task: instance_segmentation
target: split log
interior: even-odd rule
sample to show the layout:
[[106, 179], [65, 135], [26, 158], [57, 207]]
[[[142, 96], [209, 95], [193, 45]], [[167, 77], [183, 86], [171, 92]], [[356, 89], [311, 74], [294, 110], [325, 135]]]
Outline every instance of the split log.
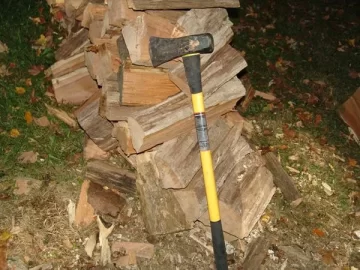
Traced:
[[95, 160], [97, 161], [92, 161], [88, 162], [86, 169], [86, 179], [103, 186], [108, 186], [106, 187], [112, 188], [124, 194], [131, 195], [133, 196], [136, 192], [136, 175], [130, 171], [122, 169], [111, 163], [104, 161]]
[[[172, 37], [179, 37], [184, 35], [184, 31], [179, 27], [172, 24], [167, 20], [156, 16], [150, 15], [146, 13], [142, 13], [139, 17], [138, 15], [135, 20], [123, 27], [122, 32], [126, 45], [129, 51], [130, 57], [133, 64], [138, 65], [148, 66], [152, 66], [152, 64], [149, 53], [149, 40], [150, 36], [154, 36], [167, 38]], [[161, 65], [161, 67], [170, 67], [174, 66], [174, 61]]]
[[96, 83], [91, 77], [86, 67], [84, 67], [75, 71], [57, 78], [52, 79], [52, 84], [54, 89], [55, 97], [58, 103], [78, 104], [77, 105], [81, 104], [88, 99], [95, 93], [99, 91], [98, 87]]
[[285, 199], [294, 207], [298, 206], [302, 201], [301, 195], [299, 193], [293, 180], [286, 172], [281, 165], [279, 161], [276, 157], [273, 152], [269, 152], [264, 155], [264, 159], [266, 160], [266, 164], [267, 166], [274, 176], [274, 181], [275, 185], [279, 188], [284, 196]]
[[228, 124], [232, 126], [235, 125], [240, 125], [242, 128], [242, 133], [245, 137], [250, 138], [253, 132], [254, 128], [251, 122], [250, 122], [240, 115], [238, 111], [233, 111], [224, 115], [225, 119], [228, 123]]
[[137, 172], [138, 172], [136, 184], [139, 194], [143, 218], [147, 232], [152, 235], [171, 233], [192, 228], [191, 225], [186, 220], [185, 216], [173, 194], [172, 191], [163, 189], [158, 186], [158, 173], [154, 165], [153, 157], [154, 153], [147, 152], [143, 154], [137, 155]]
[[131, 0], [131, 5], [129, 5], [132, 9], [136, 10], [159, 9], [184, 9], [207, 8], [222, 7], [227, 8], [237, 8], [241, 6], [238, 0], [221, 0], [223, 1], [211, 0], [196, 1], [192, 0]]
[[113, 44], [107, 43], [108, 44], [103, 44], [98, 46], [99, 61], [100, 67], [100, 73], [97, 79], [98, 85], [102, 85], [105, 80], [117, 80], [121, 62], [117, 44]]
[[[220, 188], [231, 173], [234, 167], [236, 167], [239, 162], [243, 160], [245, 156], [252, 152], [253, 152], [249, 145], [241, 135], [241, 127], [235, 125], [226, 135], [225, 139], [221, 143], [213, 152], [213, 165], [217, 187]], [[194, 221], [200, 217], [206, 210], [206, 197], [202, 170], [198, 170], [187, 188], [178, 191], [174, 191], [174, 194], [178, 200], [189, 221]], [[191, 209], [190, 203], [197, 206], [196, 211], [193, 210], [189, 212], [185, 211], [185, 209]], [[181, 198], [193, 198], [190, 200], [184, 200]]]
[[[191, 130], [194, 126], [192, 112], [192, 108], [188, 97], [183, 93], [179, 93], [163, 102], [147, 109], [142, 110], [136, 113], [128, 119], [129, 126], [132, 137], [133, 146], [138, 153], [144, 151], [164, 142], [172, 139]], [[234, 78], [226, 83], [211, 95], [205, 99], [205, 105], [207, 108], [207, 114], [208, 122], [231, 110], [239, 99], [246, 94], [242, 84], [237, 78]]]
[[178, 19], [186, 13], [186, 11], [180, 10], [147, 10], [145, 12], [151, 15], [160, 17], [166, 19], [171, 23], [175, 25], [177, 24]]
[[89, 28], [91, 22], [94, 21], [99, 21], [104, 19], [105, 14], [108, 9], [109, 8], [105, 5], [104, 4], [88, 3], [85, 8], [83, 14], [81, 22], [81, 26], [87, 28]]
[[360, 87], [359, 87], [352, 96], [347, 99], [340, 107], [338, 111], [338, 112], [340, 116], [347, 125], [352, 129], [355, 136], [354, 135], [355, 142], [356, 140], [359, 144], [358, 140], [360, 137]]
[[53, 64], [49, 69], [54, 79], [55, 78], [60, 77], [67, 74], [77, 70], [78, 69], [84, 67], [85, 65], [84, 53], [80, 53], [68, 58], [60, 60]]
[[82, 51], [85, 46], [89, 44], [88, 36], [89, 32], [87, 29], [83, 28], [69, 38], [59, 47], [55, 54], [55, 59], [58, 61], [62, 59], [65, 59], [78, 53]]
[[130, 164], [132, 168], [136, 169], [137, 167], [136, 155], [132, 155], [128, 156], [124, 153], [120, 147], [119, 147], [116, 149], [117, 151], [120, 155], [122, 157]]
[[99, 76], [101, 71], [100, 72], [101, 67], [100, 63], [100, 59], [98, 51], [98, 47], [95, 45], [90, 45], [85, 48], [84, 56], [85, 60], [85, 64], [88, 70], [90, 75], [94, 80], [98, 80]]
[[146, 108], [142, 106], [128, 106], [120, 105], [120, 101], [119, 82], [117, 81], [106, 80], [103, 84], [102, 89], [102, 93], [99, 111], [100, 116], [104, 117], [110, 121], [117, 121], [126, 120], [133, 115], [133, 114]]
[[100, 97], [101, 93], [99, 92], [94, 94], [91, 98], [75, 111], [76, 116], [79, 124], [82, 128], [93, 141], [104, 151], [108, 151], [117, 147], [117, 140], [111, 136], [113, 125], [107, 120], [102, 117], [98, 114], [99, 109]]
[[[156, 167], [158, 168], [160, 176], [160, 185], [164, 188], [172, 188], [174, 189], [185, 188], [193, 178], [196, 173], [201, 169], [201, 162], [199, 156], [199, 151], [196, 131], [194, 130], [189, 133], [184, 134], [176, 138], [165, 143], [158, 148], [155, 158]], [[224, 139], [230, 130], [230, 128], [223, 119], [219, 119], [209, 127], [209, 137], [211, 149], [213, 151], [217, 148]]]
[[131, 21], [136, 19], [137, 15], [138, 16], [142, 14], [139, 12], [134, 11], [128, 7], [127, 0], [108, 0], [109, 14], [109, 21], [110, 25], [113, 25], [118, 27], [122, 27], [127, 23]]
[[155, 68], [135, 66], [128, 67], [121, 70], [119, 85], [120, 85], [120, 104], [125, 105], [133, 105], [137, 106], [142, 105], [155, 105], [180, 92], [180, 90], [169, 78], [167, 71], [159, 68]]
[[102, 160], [106, 160], [110, 158], [110, 153], [104, 151], [100, 148], [87, 136], [85, 138], [85, 145], [83, 149], [83, 156], [85, 160], [95, 159]]
[[268, 252], [269, 245], [270, 245], [269, 241], [264, 238], [266, 237], [261, 236], [257, 238], [252, 240], [252, 241], [247, 248], [244, 261], [242, 265], [243, 269], [252, 270], [256, 270], [261, 269], [261, 265], [263, 261], [266, 257]]
[[114, 127], [112, 132], [112, 136], [118, 140], [120, 148], [121, 148], [124, 153], [128, 156], [136, 153], [135, 149], [133, 147], [130, 135], [130, 133], [128, 125], [126, 121], [120, 121], [116, 123], [115, 122]]
[[[207, 63], [201, 66], [202, 86], [205, 98], [210, 95], [223, 84], [228, 81], [235, 76], [248, 65], [240, 53], [229, 45], [226, 45], [211, 57]], [[173, 69], [170, 73], [170, 79], [184, 92], [190, 97], [191, 93], [186, 78], [185, 71], [182, 66], [181, 68]]]
[[[270, 201], [276, 190], [273, 183], [273, 177], [269, 170], [263, 166], [251, 169], [244, 173], [246, 167], [237, 165], [230, 174], [228, 179], [220, 190], [219, 195], [219, 205], [222, 218], [222, 223], [224, 231], [239, 238], [247, 237], [260, 218]], [[208, 218], [209, 213], [207, 211], [199, 220], [205, 224], [209, 225]]]
[[94, 182], [90, 182], [87, 196], [87, 200], [90, 205], [94, 208], [95, 214], [100, 215], [108, 215], [112, 217], [116, 218], [120, 212], [126, 205], [126, 200], [118, 194], [109, 189], [104, 189], [103, 186]]

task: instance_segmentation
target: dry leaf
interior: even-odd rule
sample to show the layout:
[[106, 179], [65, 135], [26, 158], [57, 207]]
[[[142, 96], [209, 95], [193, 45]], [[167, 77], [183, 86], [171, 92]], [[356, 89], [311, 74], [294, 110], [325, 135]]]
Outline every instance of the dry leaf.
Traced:
[[0, 65], [0, 77], [8, 76], [12, 74], [12, 73], [8, 71], [8, 68], [4, 65]]
[[355, 167], [357, 164], [357, 160], [350, 158], [348, 160], [348, 165], [351, 167]]
[[20, 134], [20, 133], [18, 129], [11, 129], [10, 133], [10, 137], [15, 138], [21, 135]]
[[355, 47], [355, 39], [350, 39], [349, 38], [348, 43], [351, 47]]
[[0, 41], [0, 53], [7, 53], [8, 52], [8, 48], [6, 44]]
[[291, 138], [295, 138], [296, 136], [296, 132], [294, 130], [290, 129], [288, 125], [286, 124], [284, 125], [283, 126], [283, 132], [286, 137]]
[[37, 152], [29, 151], [27, 152], [22, 152], [18, 158], [18, 162], [22, 164], [31, 163], [35, 163], [39, 154]]
[[34, 120], [35, 124], [42, 127], [46, 127], [50, 125], [50, 122], [46, 116], [43, 116], [39, 118], [34, 118]]
[[349, 73], [349, 77], [353, 79], [355, 79], [360, 78], [360, 73], [355, 71], [356, 70], [351, 70]]
[[15, 90], [16, 93], [20, 95], [24, 94], [26, 91], [24, 87], [16, 87]]
[[325, 233], [321, 230], [316, 228], [312, 230], [312, 232], [315, 236], [316, 235], [320, 237], [324, 237], [325, 235]]
[[39, 24], [43, 24], [45, 23], [45, 19], [42, 17], [36, 17], [32, 18], [34, 17], [29, 17], [30, 20], [33, 20], [31, 21], [37, 25]]
[[32, 82], [31, 78], [27, 78], [25, 81], [25, 84], [28, 86], [32, 86]]
[[46, 35], [41, 34], [39, 38], [35, 41], [35, 44], [40, 46], [45, 47], [47, 42], [47, 40], [45, 36]]
[[332, 254], [332, 251], [326, 251], [324, 250], [319, 253], [322, 255], [322, 259], [323, 263], [328, 265], [332, 264], [336, 264], [336, 261]]
[[44, 70], [44, 66], [42, 65], [34, 65], [28, 70], [29, 74], [30, 74], [34, 76], [38, 75], [38, 74]]
[[330, 16], [331, 15], [326, 15], [321, 18], [324, 20], [329, 20]]
[[30, 124], [33, 120], [33, 119], [32, 115], [30, 111], [26, 111], [24, 117], [25, 121], [26, 119], [27, 124]]

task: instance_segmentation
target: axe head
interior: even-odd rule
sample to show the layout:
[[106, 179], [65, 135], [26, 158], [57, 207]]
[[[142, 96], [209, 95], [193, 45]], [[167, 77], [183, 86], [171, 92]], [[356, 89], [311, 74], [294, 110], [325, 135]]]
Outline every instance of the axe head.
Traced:
[[149, 50], [152, 63], [154, 67], [158, 66], [164, 63], [179, 57], [190, 54], [197, 53], [209, 53], [213, 52], [214, 48], [214, 43], [212, 35], [208, 33], [203, 34], [193, 35], [177, 38], [168, 38], [150, 37]]

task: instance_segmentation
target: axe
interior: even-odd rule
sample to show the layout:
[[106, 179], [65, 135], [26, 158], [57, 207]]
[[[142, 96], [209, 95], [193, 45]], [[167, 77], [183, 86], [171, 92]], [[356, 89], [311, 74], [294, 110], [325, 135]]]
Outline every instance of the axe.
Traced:
[[217, 270], [227, 270], [228, 268], [224, 238], [220, 216], [219, 204], [218, 199], [212, 159], [209, 142], [207, 123], [205, 113], [204, 99], [202, 89], [200, 63], [200, 54], [213, 52], [214, 48], [214, 42], [211, 34], [204, 34], [192, 35], [179, 38], [168, 38], [150, 37], [149, 51], [152, 63], [154, 67], [158, 66], [175, 58], [182, 57], [186, 76], [191, 93], [194, 119], [195, 119], [195, 125], [199, 147], [208, 208], [211, 227], [212, 241], [214, 252], [216, 266]]

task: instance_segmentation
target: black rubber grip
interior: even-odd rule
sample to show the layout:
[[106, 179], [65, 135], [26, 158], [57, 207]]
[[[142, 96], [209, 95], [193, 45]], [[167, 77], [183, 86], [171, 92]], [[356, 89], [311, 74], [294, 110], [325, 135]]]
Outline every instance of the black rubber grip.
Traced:
[[201, 79], [200, 60], [200, 56], [201, 55], [197, 54], [195, 55], [187, 56], [183, 57], [183, 63], [185, 68], [185, 72], [189, 87], [192, 94], [200, 93], [202, 90]]
[[215, 259], [216, 269], [219, 270], [228, 270], [227, 256], [226, 251], [224, 237], [222, 227], [221, 220], [220, 220], [216, 222], [210, 222], [211, 228], [213, 246]]

